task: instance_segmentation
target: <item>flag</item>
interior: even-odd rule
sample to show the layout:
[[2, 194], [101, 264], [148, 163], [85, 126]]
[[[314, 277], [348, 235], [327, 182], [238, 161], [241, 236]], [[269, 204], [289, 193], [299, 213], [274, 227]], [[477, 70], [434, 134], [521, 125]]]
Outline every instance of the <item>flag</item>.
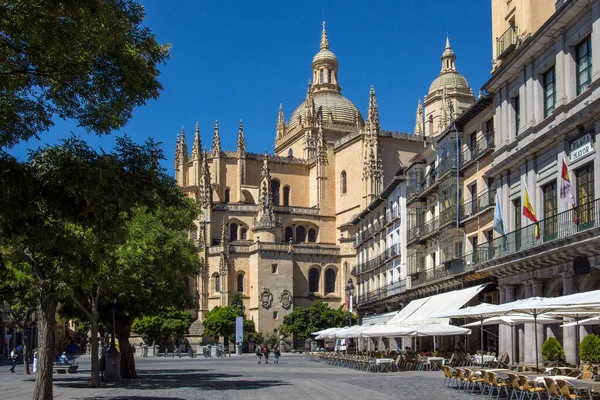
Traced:
[[493, 226], [492, 228], [501, 236], [505, 236], [503, 216], [499, 198], [498, 194], [496, 194], [496, 201], [494, 215]]
[[535, 224], [535, 239], [539, 239], [540, 235], [539, 230], [539, 226], [537, 218], [532, 204], [531, 203], [529, 195], [527, 186], [524, 181], [523, 200], [523, 215]]
[[[570, 204], [572, 208], [576, 208], [576, 204], [573, 193], [571, 184], [568, 170], [567, 165], [563, 157], [561, 179], [560, 194], [560, 198], [565, 199]], [[573, 219], [574, 223], [577, 223], [577, 215], [575, 211], [573, 213]]]

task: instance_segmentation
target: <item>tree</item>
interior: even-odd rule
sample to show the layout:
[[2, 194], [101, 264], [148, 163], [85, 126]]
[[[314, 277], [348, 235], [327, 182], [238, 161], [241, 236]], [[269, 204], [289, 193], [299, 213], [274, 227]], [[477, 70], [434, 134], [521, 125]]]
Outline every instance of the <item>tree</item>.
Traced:
[[131, 330], [142, 336], [142, 337], [147, 344], [158, 344], [162, 349], [171, 339], [176, 346], [180, 343], [179, 342], [189, 331], [192, 321], [192, 316], [187, 312], [170, 309], [166, 309], [158, 315], [148, 316], [144, 316], [140, 318], [136, 318], [131, 325]]
[[23, 346], [24, 374], [29, 376], [29, 358], [30, 350], [29, 348], [31, 328], [35, 325], [34, 313], [37, 308], [37, 298], [34, 290], [35, 283], [30, 274], [22, 273], [22, 265], [16, 267], [15, 265], [23, 264], [23, 260], [6, 260], [3, 256], [2, 247], [0, 247], [0, 299], [4, 299], [4, 304], [3, 311], [7, 313], [14, 324], [23, 334]]
[[[312, 332], [331, 327], [339, 327], [347, 325], [351, 313], [342, 311], [342, 307], [335, 309], [330, 309], [329, 306], [321, 301], [315, 301], [308, 307], [295, 307], [293, 311], [284, 317], [282, 328], [282, 333], [286, 335], [293, 334], [296, 338], [304, 340], [310, 337]], [[352, 314], [352, 319], [356, 322], [356, 316]]]
[[206, 314], [203, 323], [204, 334], [217, 337], [223, 337], [227, 344], [229, 340], [236, 341], [235, 335], [236, 323], [236, 317], [240, 316], [244, 317], [243, 327], [244, 331], [243, 341], [248, 341], [249, 337], [255, 333], [255, 326], [254, 321], [247, 319], [242, 309], [243, 303], [240, 293], [233, 293], [230, 299], [230, 305], [224, 307], [216, 306]]
[[594, 334], [590, 334], [585, 336], [581, 342], [579, 347], [579, 351], [580, 359], [585, 362], [589, 361], [595, 363], [600, 362], [600, 337]]
[[565, 359], [565, 355], [562, 347], [560, 343], [556, 338], [552, 337], [548, 337], [548, 339], [543, 343], [542, 348], [542, 353], [544, 360], [551, 361], [560, 361]]
[[147, 100], [156, 99], [162, 88], [157, 79], [160, 73], [158, 66], [169, 58], [169, 46], [160, 45], [151, 31], [142, 25], [144, 13], [142, 5], [130, 0], [89, 0], [73, 2], [38, 0], [19, 1], [9, 0], [3, 2], [0, 19], [0, 147], [9, 147], [49, 129], [55, 116], [74, 119], [89, 132], [107, 134], [124, 126], [131, 117], [133, 108], [145, 104]]
[[[134, 214], [134, 209], [143, 206], [152, 212], [162, 204], [172, 204], [176, 208], [190, 203], [178, 188], [173, 178], [166, 174], [160, 165], [163, 155], [159, 146], [150, 139], [143, 145], [134, 144], [129, 138], [117, 138], [117, 145], [112, 153], [97, 153], [81, 140], [71, 138], [55, 145], [33, 151], [27, 163], [19, 163], [9, 157], [0, 158], [0, 241], [6, 251], [12, 251], [11, 258], [16, 259], [25, 255], [29, 265], [27, 269], [34, 279], [40, 307], [39, 320], [40, 353], [38, 358], [40, 369], [35, 389], [45, 394], [51, 391], [52, 353], [56, 306], [60, 296], [68, 295], [89, 319], [93, 339], [97, 334], [101, 296], [119, 292], [112, 289], [121, 284], [119, 291], [131, 286], [131, 276], [123, 275], [115, 279], [120, 270], [117, 266], [117, 250], [127, 239], [128, 232], [127, 223]], [[92, 386], [99, 386], [97, 340], [92, 340]], [[197, 215], [197, 207], [184, 210], [192, 216]], [[185, 234], [179, 230], [177, 238], [184, 238]], [[185, 240], [188, 250], [194, 246]]]

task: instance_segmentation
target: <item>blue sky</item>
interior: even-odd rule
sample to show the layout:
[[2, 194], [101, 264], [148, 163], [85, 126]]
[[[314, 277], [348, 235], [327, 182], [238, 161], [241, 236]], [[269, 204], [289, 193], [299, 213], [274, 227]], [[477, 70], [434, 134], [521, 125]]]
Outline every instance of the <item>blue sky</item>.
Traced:
[[[283, 104], [286, 120], [305, 97], [307, 81], [311, 75], [311, 61], [319, 49], [322, 17], [324, 13], [331, 49], [339, 60], [339, 79], [343, 93], [365, 114], [370, 86], [375, 86], [383, 129], [413, 132], [417, 99], [426, 95], [430, 83], [438, 76], [441, 65], [440, 59], [447, 33], [457, 57], [456, 67], [468, 80], [475, 94], [488, 78], [492, 60], [491, 13], [489, 0], [465, 0], [454, 2], [440, 0], [360, 1], [244, 1], [142, 0], [147, 13], [145, 23], [157, 36], [159, 42], [172, 44], [171, 58], [162, 69], [160, 80], [164, 87], [161, 97], [136, 110], [127, 126], [121, 130], [140, 142], [151, 136], [162, 143], [167, 159], [163, 165], [172, 172], [175, 137], [184, 125], [190, 140], [197, 120], [200, 126], [203, 146], [211, 148], [213, 121], [219, 120], [222, 148], [235, 150], [239, 121], [243, 119], [248, 151], [272, 153], [279, 103]], [[53, 143], [72, 132], [85, 138], [95, 147], [112, 148], [116, 134], [104, 137], [88, 136], [71, 121], [57, 120], [53, 130], [41, 134], [42, 143]], [[41, 142], [29, 141], [9, 151], [24, 160], [28, 149], [39, 146]]]

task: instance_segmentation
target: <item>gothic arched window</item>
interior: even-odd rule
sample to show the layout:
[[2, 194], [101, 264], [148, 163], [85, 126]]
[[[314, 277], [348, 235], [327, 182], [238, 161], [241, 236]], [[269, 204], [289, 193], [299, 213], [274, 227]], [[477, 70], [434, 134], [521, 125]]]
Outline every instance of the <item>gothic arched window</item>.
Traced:
[[293, 157], [293, 149], [290, 148], [288, 151], [288, 157]]
[[319, 270], [316, 268], [312, 268], [309, 272], [309, 292], [318, 292], [319, 290]]
[[238, 234], [237, 229], [238, 231], [238, 225], [235, 223], [231, 223], [230, 226], [230, 241], [234, 241], [238, 240]]
[[244, 292], [244, 274], [241, 273], [237, 275], [237, 292], [242, 293]]
[[302, 226], [297, 226], [296, 229], [296, 242], [304, 242], [306, 239], [306, 231], [304, 227]]
[[340, 184], [341, 190], [341, 194], [346, 194], [347, 192], [347, 175], [345, 169], [341, 174], [341, 179]]
[[335, 270], [331, 268], [326, 271], [325, 276], [325, 293], [331, 293], [335, 292], [336, 274]]
[[214, 291], [215, 293], [219, 293], [221, 291], [220, 282], [220, 275], [217, 273], [216, 272], [213, 276], [214, 287]]
[[285, 242], [288, 242], [293, 241], [293, 228], [291, 227], [286, 227], [285, 232]]
[[241, 229], [241, 238], [239, 239], [243, 240], [247, 240], [247, 229], [243, 227]]
[[317, 242], [316, 241], [316, 230], [312, 228], [309, 228], [308, 233], [308, 242], [313, 243]]
[[285, 206], [289, 206], [290, 204], [290, 188], [289, 186], [285, 186], [283, 189], [283, 205]]
[[226, 188], [224, 194], [224, 201], [225, 203], [229, 203], [230, 201], [230, 189], [228, 188]]
[[277, 206], [280, 205], [280, 182], [276, 180], [272, 180], [271, 183], [271, 189], [272, 195], [273, 205]]

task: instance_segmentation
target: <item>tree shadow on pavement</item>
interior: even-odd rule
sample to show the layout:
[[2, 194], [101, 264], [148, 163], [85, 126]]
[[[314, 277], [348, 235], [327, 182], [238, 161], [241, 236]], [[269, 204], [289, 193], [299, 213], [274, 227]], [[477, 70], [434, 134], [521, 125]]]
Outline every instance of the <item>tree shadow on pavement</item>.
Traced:
[[[287, 383], [279, 380], [249, 379], [243, 380], [237, 379], [240, 375], [231, 374], [213, 373], [192, 372], [187, 370], [168, 370], [163, 372], [152, 371], [151, 373], [138, 372], [138, 379], [130, 380], [123, 380], [118, 383], [103, 383], [102, 388], [117, 388], [125, 390], [154, 390], [184, 388], [196, 388], [204, 390], [254, 390], [274, 386], [288, 385]], [[55, 380], [54, 385], [61, 387], [74, 388], [89, 388], [89, 376], [81, 379]]]

